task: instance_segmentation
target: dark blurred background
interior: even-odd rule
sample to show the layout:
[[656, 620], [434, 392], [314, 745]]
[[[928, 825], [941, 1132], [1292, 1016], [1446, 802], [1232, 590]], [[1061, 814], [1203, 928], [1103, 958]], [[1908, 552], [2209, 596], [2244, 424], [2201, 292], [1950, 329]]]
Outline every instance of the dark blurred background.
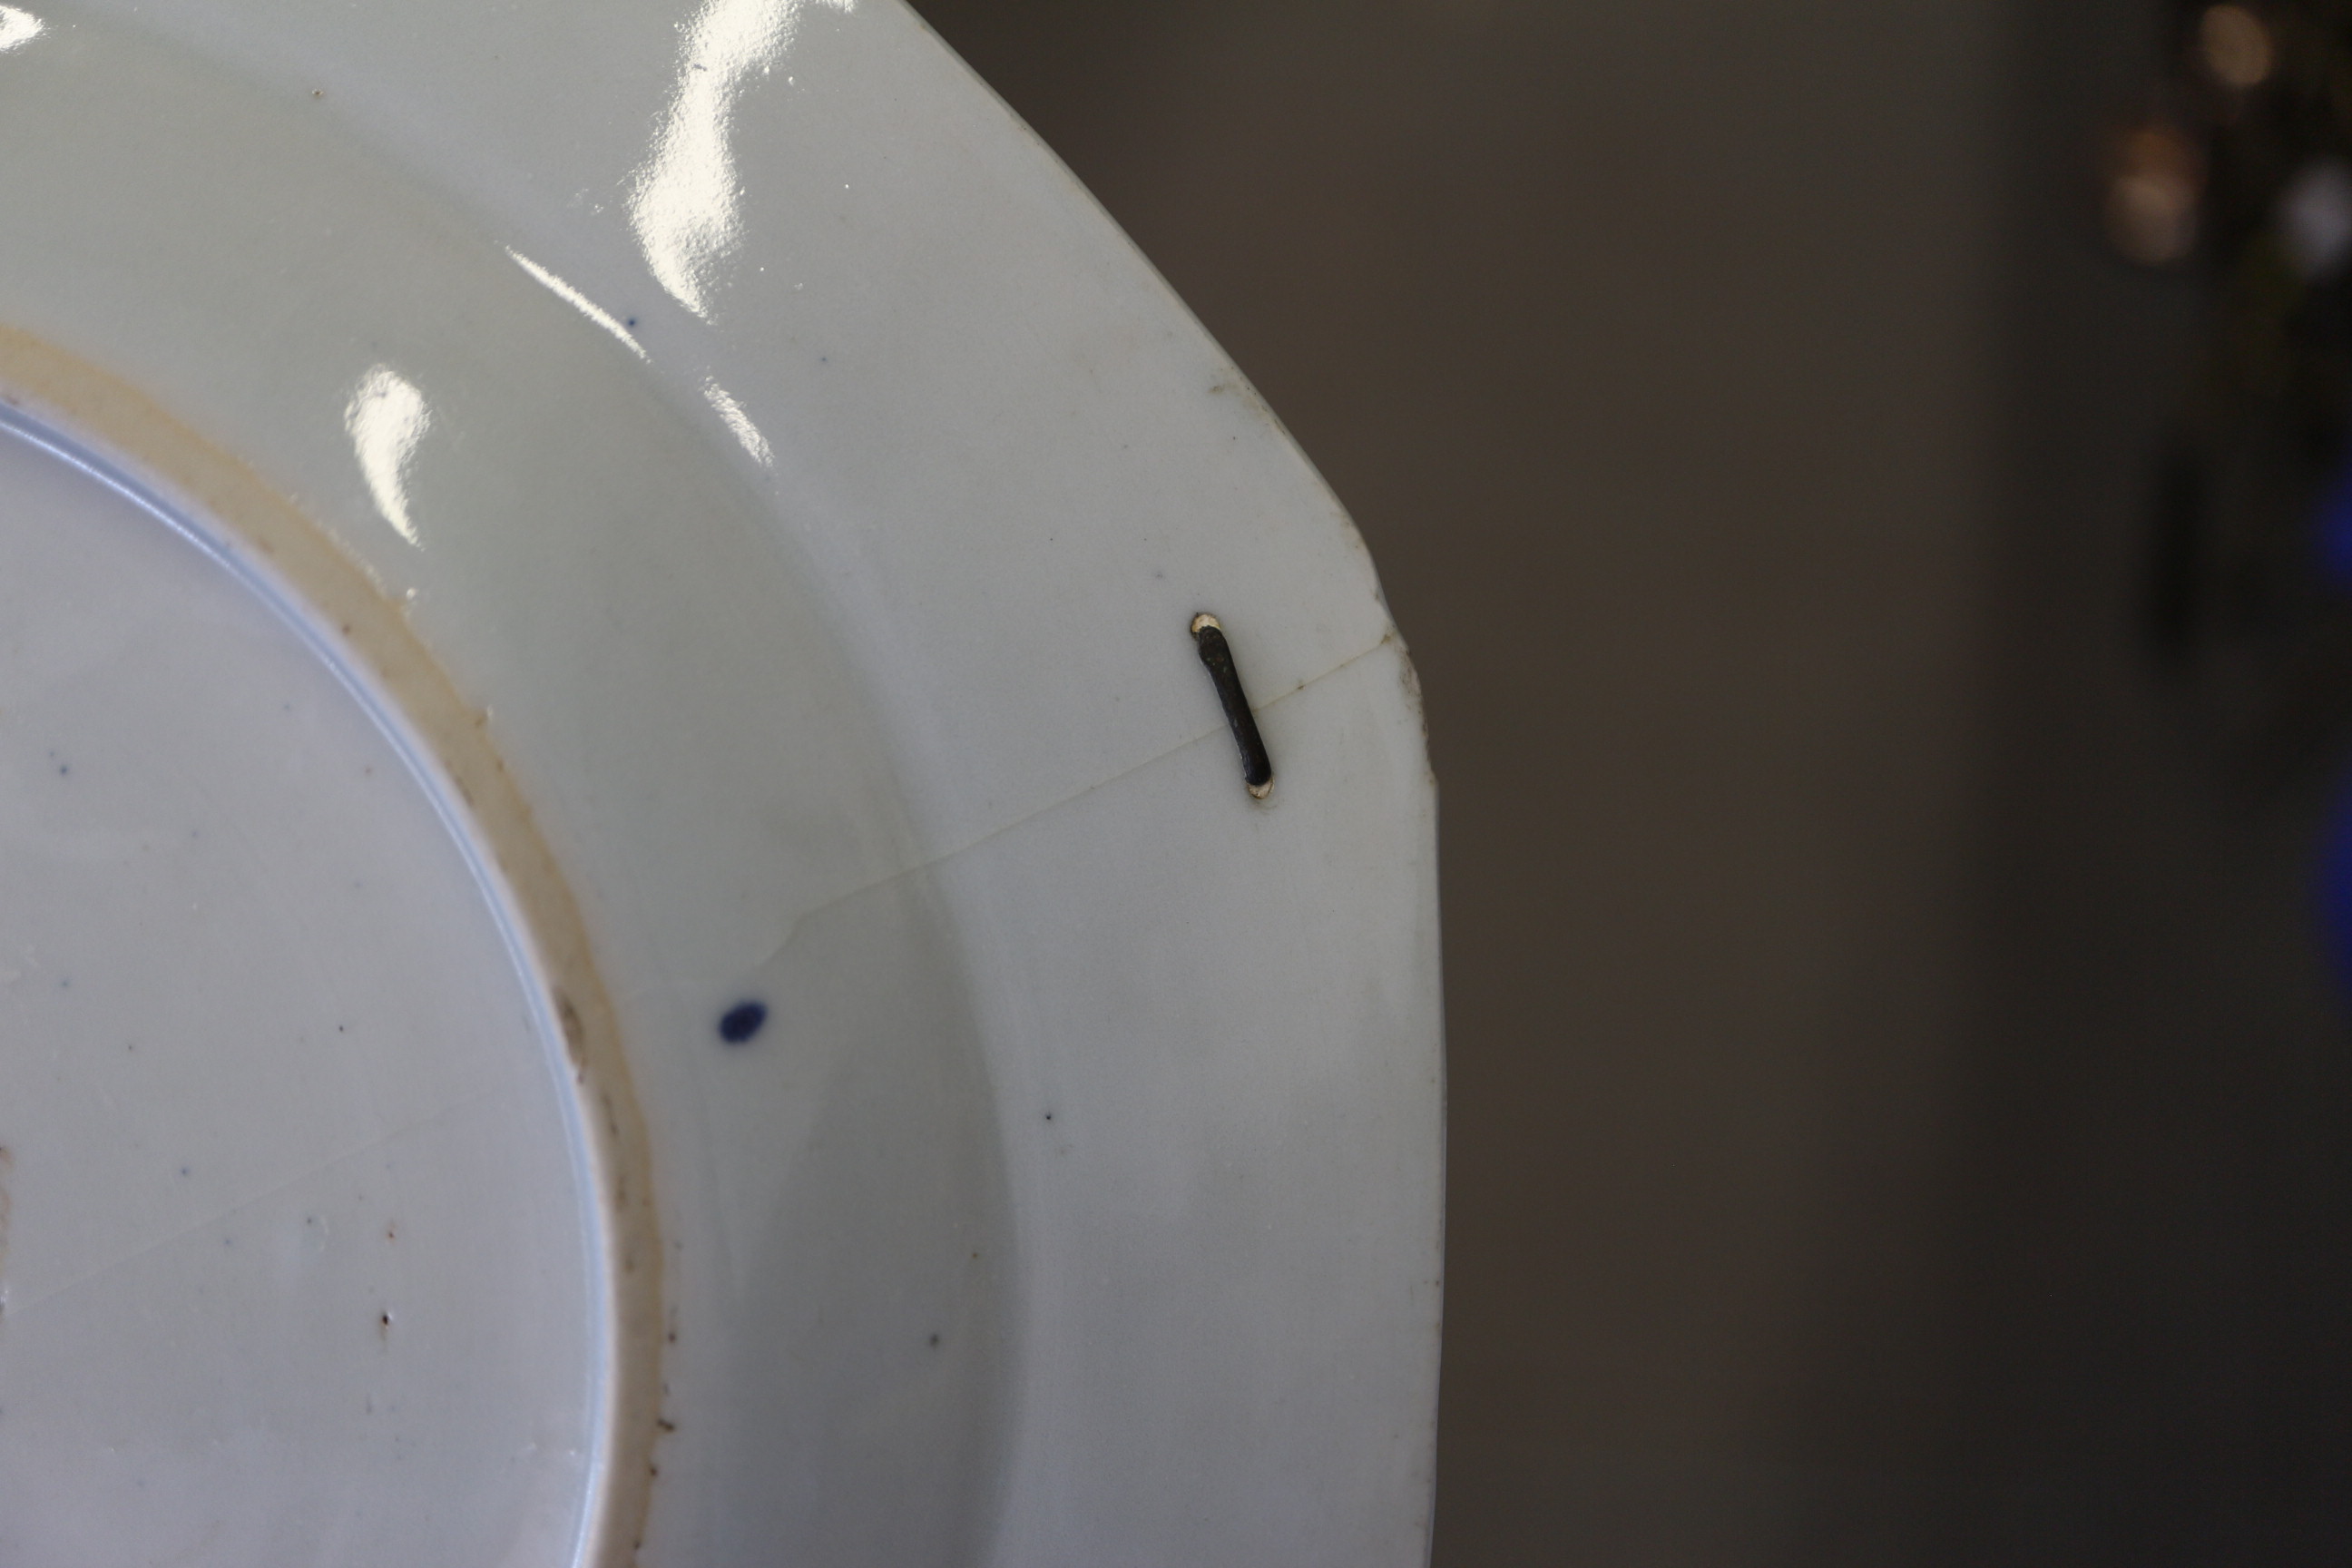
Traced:
[[2325, 700], [2277, 745], [2231, 644], [2196, 670], [2198, 551], [2182, 545], [2176, 449], [2219, 310], [2211, 270], [2163, 262], [2168, 231], [2114, 229], [2114, 133], [2167, 107], [2184, 14], [2139, 0], [1954, 4], [1885, 0], [916, 0], [926, 17], [1085, 180], [1277, 409], [1361, 525], [1423, 679], [1441, 803], [1451, 1103], [1448, 1270], [1434, 1561], [1439, 1564], [2342, 1563], [2352, 1560], [2352, 1043], [2325, 947], [2313, 868], [2342, 762]]

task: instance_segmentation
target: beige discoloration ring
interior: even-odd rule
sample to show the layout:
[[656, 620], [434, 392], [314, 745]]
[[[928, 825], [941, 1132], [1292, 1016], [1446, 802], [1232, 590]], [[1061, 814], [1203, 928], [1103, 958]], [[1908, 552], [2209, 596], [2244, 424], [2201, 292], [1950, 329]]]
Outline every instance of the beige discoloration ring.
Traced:
[[[134, 387], [41, 340], [0, 325], [0, 400], [101, 453], [184, 514], [212, 526], [214, 542], [340, 634], [345, 657], [375, 683], [451, 792], [466, 804], [467, 822], [495, 864], [504, 900], [521, 928], [548, 1011], [573, 1068], [576, 1120], [587, 1141], [597, 1195], [605, 1214], [614, 1361], [604, 1419], [606, 1456], [591, 1514], [584, 1563], [611, 1568], [632, 1562], [648, 1508], [659, 1410], [662, 1326], [658, 1237], [645, 1122], [633, 1089], [617, 1024], [579, 908], [522, 795], [491, 743], [485, 714], [469, 705], [369, 572], [243, 462], [210, 445]], [[0, 1149], [0, 1263], [5, 1263], [9, 1156]]]

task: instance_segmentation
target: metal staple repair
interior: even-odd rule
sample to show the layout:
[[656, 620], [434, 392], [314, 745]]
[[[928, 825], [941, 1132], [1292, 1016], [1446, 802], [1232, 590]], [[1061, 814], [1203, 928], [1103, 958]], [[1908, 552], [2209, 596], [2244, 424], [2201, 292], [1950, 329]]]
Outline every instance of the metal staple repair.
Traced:
[[1254, 717], [1221, 623], [1213, 615], [1203, 613], [1194, 616], [1190, 626], [1202, 662], [1209, 670], [1241, 755], [1244, 784], [1253, 796], [1263, 800], [1270, 794], [1274, 773], [1272, 763]]

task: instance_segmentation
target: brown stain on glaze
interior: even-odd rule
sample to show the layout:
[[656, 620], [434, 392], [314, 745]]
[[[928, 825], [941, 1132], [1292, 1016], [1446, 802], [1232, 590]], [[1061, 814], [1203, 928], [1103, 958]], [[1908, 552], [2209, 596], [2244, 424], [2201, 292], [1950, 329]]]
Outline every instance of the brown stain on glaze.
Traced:
[[1233, 396], [1286, 440], [1291, 439], [1286, 426], [1259, 393], [1236, 366], [1225, 366], [1214, 376], [1208, 390], [1211, 396]]
[[[341, 635], [343, 655], [374, 679], [456, 796], [496, 865], [507, 903], [521, 925], [574, 1068], [575, 1114], [588, 1142], [596, 1191], [609, 1226], [614, 1352], [604, 1436], [608, 1458], [590, 1504], [593, 1522], [584, 1564], [613, 1568], [633, 1562], [651, 1500], [651, 1459], [660, 1412], [663, 1329], [658, 1233], [645, 1122], [634, 1092], [617, 1022], [577, 903], [523, 796], [489, 740], [486, 714], [468, 704], [365, 567], [245, 463], [214, 447], [133, 386], [40, 339], [0, 324], [0, 400], [101, 453], [185, 515], [215, 525], [214, 542]], [[0, 1248], [5, 1242], [5, 1153], [0, 1150]]]
[[567, 993], [560, 985], [553, 990], [552, 998], [569, 1058], [579, 1071], [585, 1071], [586, 1028], [578, 1009]]

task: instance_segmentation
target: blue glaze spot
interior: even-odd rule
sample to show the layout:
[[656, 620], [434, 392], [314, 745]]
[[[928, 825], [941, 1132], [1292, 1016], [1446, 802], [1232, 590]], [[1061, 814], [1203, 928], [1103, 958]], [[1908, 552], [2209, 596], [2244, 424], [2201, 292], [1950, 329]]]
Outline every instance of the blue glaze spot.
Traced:
[[759, 1034], [766, 1022], [768, 1010], [765, 1005], [756, 1000], [745, 1000], [728, 1009], [719, 1021], [718, 1029], [721, 1038], [730, 1045], [740, 1045], [747, 1043]]

